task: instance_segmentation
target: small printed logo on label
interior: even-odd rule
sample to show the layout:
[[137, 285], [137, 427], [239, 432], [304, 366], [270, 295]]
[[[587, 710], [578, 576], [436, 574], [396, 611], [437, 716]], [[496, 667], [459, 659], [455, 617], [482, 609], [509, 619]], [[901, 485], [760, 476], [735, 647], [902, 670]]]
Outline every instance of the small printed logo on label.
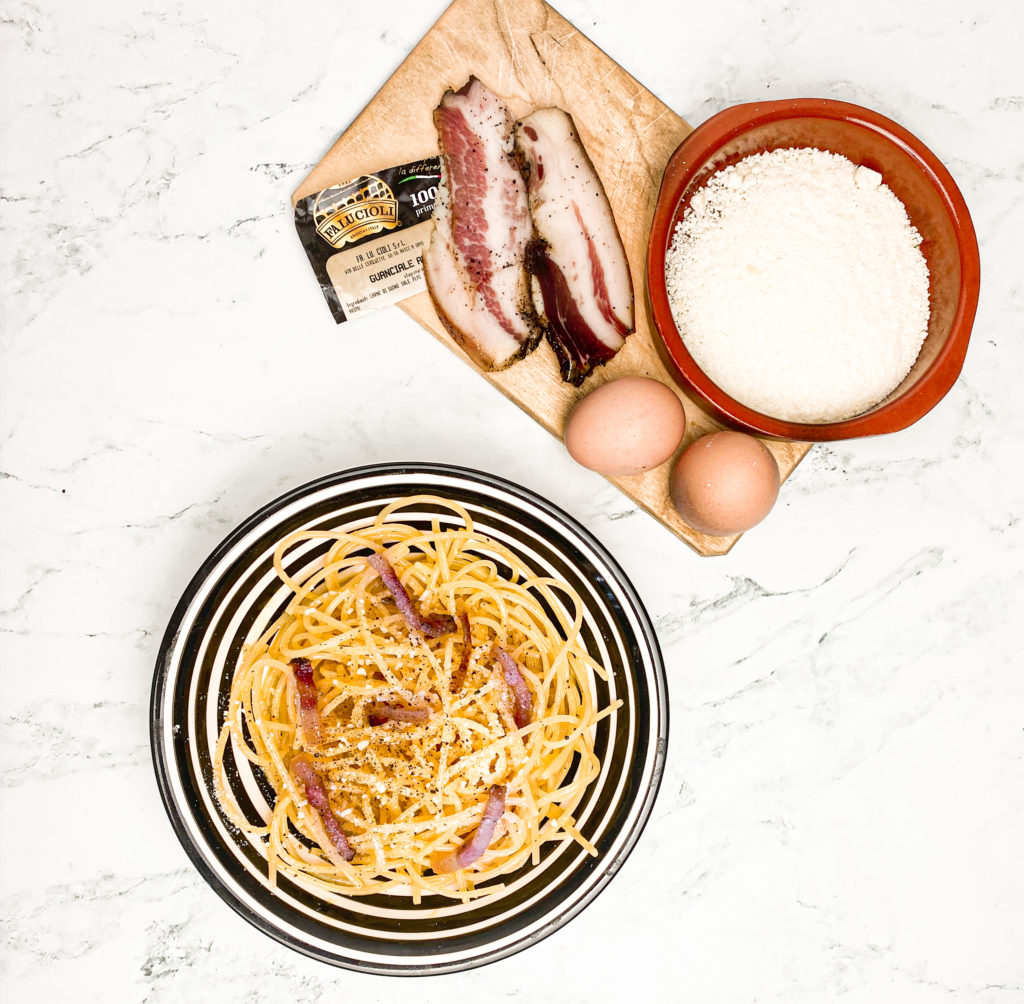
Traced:
[[398, 225], [398, 203], [390, 187], [377, 176], [362, 176], [347, 184], [326, 189], [320, 193], [313, 208], [315, 226], [320, 237], [334, 248], [341, 248], [346, 244], [356, 242], [369, 235], [393, 229]]

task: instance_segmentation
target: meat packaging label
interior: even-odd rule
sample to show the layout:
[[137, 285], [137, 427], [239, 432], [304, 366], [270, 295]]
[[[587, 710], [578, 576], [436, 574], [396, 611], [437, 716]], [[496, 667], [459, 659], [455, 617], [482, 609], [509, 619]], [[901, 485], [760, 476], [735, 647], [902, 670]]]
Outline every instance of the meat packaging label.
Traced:
[[298, 201], [295, 207], [295, 228], [336, 322], [340, 323], [366, 312], [394, 304], [426, 289], [422, 263], [423, 252], [430, 234], [430, 225], [440, 174], [440, 158], [432, 157], [396, 167], [386, 168], [327, 188]]

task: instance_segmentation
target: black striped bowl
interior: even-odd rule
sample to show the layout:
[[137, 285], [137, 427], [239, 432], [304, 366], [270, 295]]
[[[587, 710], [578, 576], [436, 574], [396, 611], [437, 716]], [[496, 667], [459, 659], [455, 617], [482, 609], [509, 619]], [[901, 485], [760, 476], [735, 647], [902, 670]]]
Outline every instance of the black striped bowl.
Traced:
[[[662, 771], [668, 731], [665, 675], [656, 637], [642, 604], [621, 569], [599, 543], [571, 517], [534, 494], [497, 477], [442, 465], [388, 464], [350, 470], [309, 483], [268, 504], [230, 534], [198, 571], [174, 612], [159, 653], [151, 700], [151, 744], [160, 791], [173, 827], [193, 863], [216, 892], [247, 921], [293, 949], [332, 964], [377, 973], [422, 975], [466, 969], [508, 956], [541, 940], [581, 911], [612, 878], [636, 842], [653, 806]], [[388, 501], [416, 494], [432, 494], [458, 501], [469, 511], [479, 530], [515, 551], [536, 573], [564, 579], [578, 591], [585, 605], [582, 640], [610, 673], [610, 683], [593, 682], [601, 704], [622, 697], [624, 706], [597, 726], [596, 746], [603, 768], [577, 808], [578, 827], [601, 851], [594, 859], [574, 843], [546, 843], [539, 864], [502, 877], [503, 890], [465, 904], [438, 897], [419, 904], [399, 895], [327, 898], [280, 876], [276, 892], [268, 887], [262, 846], [229, 824], [212, 791], [211, 754], [225, 713], [231, 675], [244, 643], [258, 636], [279, 612], [287, 594], [273, 572], [272, 555], [276, 542], [297, 529], [355, 527], [369, 523]], [[254, 822], [266, 816], [271, 793], [246, 764], [234, 766], [231, 782], [240, 804]], [[403, 521], [458, 525], [450, 511], [433, 512], [422, 506], [396, 515]], [[310, 567], [324, 550], [318, 542], [291, 557], [294, 570]]]

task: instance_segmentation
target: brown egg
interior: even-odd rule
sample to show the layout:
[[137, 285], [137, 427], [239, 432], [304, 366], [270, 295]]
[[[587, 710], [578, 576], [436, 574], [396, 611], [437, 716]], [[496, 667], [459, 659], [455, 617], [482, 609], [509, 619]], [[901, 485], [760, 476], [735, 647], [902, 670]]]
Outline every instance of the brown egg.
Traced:
[[642, 377], [623, 377], [600, 386], [580, 401], [570, 414], [565, 427], [564, 441], [570, 455], [583, 466], [605, 475], [633, 475], [650, 469], [668, 460], [681, 442], [686, 426], [685, 412], [678, 396], [662, 382]]
[[670, 478], [670, 491], [673, 504], [682, 518], [694, 528], [713, 535], [722, 536], [743, 532], [758, 524], [772, 509], [779, 491], [779, 470], [773, 455], [757, 438], [739, 432], [724, 431], [699, 438], [685, 449], [673, 467]]

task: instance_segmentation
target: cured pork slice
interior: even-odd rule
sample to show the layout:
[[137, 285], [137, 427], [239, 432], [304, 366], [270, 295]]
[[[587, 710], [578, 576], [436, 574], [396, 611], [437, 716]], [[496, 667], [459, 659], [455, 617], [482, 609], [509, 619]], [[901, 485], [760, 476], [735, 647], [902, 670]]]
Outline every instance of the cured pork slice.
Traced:
[[478, 364], [488, 370], [502, 370], [530, 352], [537, 345], [542, 333], [533, 307], [530, 282], [525, 266], [526, 253], [534, 232], [524, 183], [516, 157], [513, 120], [503, 103], [474, 76], [459, 91], [446, 91], [434, 114], [441, 154], [441, 177], [433, 215], [435, 226], [424, 256], [425, 279], [437, 313], [453, 337]]
[[307, 658], [293, 658], [289, 664], [293, 674], [298, 719], [301, 726], [305, 745], [320, 745], [323, 741], [322, 722], [318, 707], [318, 696], [312, 664]]
[[316, 767], [316, 761], [307, 753], [300, 753], [291, 759], [289, 769], [294, 779], [303, 787], [306, 800], [316, 812], [324, 832], [324, 836], [317, 836], [322, 848], [337, 865], [339, 856], [345, 863], [353, 859], [354, 853], [332, 809], [325, 780]]
[[429, 638], [434, 638], [455, 630], [457, 626], [455, 619], [449, 615], [441, 614], [424, 615], [416, 608], [394, 569], [382, 554], [372, 554], [367, 559], [368, 563], [380, 576], [383, 583], [394, 599], [408, 626]]
[[511, 654], [502, 648], [498, 647], [496, 652], [505, 682], [510, 689], [513, 697], [513, 719], [516, 727], [520, 729], [526, 726], [531, 721], [532, 713], [532, 694], [522, 674], [520, 668]]
[[563, 379], [578, 386], [595, 367], [612, 359], [634, 327], [634, 296], [628, 262], [607, 196], [569, 114], [555, 107], [535, 111], [516, 125], [516, 142], [523, 160], [531, 212], [537, 236], [527, 257], [527, 266], [535, 279], [543, 309], [541, 318], [546, 333], [558, 357]]
[[431, 860], [432, 870], [438, 874], [450, 873], [468, 867], [481, 857], [489, 847], [497, 823], [505, 811], [506, 785], [490, 787], [480, 824], [467, 837], [461, 847], [447, 853], [435, 852]]

